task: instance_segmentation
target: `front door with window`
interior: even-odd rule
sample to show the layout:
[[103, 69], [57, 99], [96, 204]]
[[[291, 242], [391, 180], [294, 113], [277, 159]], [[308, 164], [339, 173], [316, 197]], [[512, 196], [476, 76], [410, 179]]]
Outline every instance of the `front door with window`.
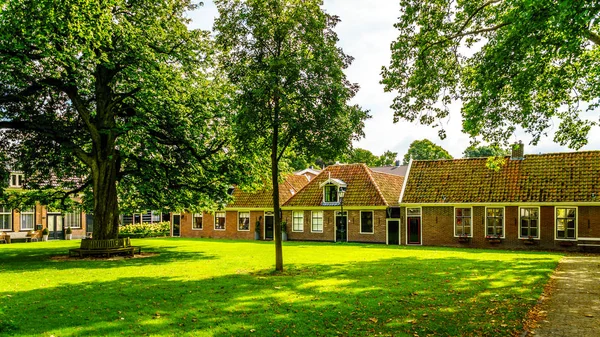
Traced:
[[265, 240], [272, 240], [274, 237], [274, 216], [272, 215], [265, 215]]
[[174, 237], [178, 237], [180, 236], [181, 216], [180, 214], [173, 214], [172, 219], [172, 236]]
[[420, 217], [410, 217], [407, 219], [408, 227], [408, 244], [421, 244], [421, 221]]
[[336, 242], [347, 242], [347, 212], [341, 213], [342, 212], [337, 212], [336, 217]]
[[63, 219], [61, 214], [52, 214], [48, 213], [47, 216], [47, 226], [49, 233], [49, 240], [57, 240], [64, 239], [63, 224]]
[[400, 221], [398, 220], [387, 220], [387, 230], [388, 244], [391, 245], [399, 245], [400, 243]]

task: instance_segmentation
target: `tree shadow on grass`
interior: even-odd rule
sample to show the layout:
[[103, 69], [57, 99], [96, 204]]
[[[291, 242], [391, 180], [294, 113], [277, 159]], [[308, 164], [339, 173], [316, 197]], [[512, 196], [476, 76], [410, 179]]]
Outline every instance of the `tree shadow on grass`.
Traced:
[[182, 336], [279, 336], [283, 335], [318, 336], [342, 335], [346, 336], [385, 335], [488, 336], [511, 335], [519, 328], [525, 313], [536, 301], [542, 287], [556, 263], [545, 259], [520, 261], [491, 261], [456, 258], [424, 259], [417, 258], [395, 258], [335, 265], [288, 265], [286, 273], [274, 274], [267, 270], [251, 274], [235, 274], [191, 280], [174, 277], [124, 277], [110, 281], [95, 281], [74, 285], [70, 284], [9, 294], [1, 292], [4, 314], [0, 320], [11, 320], [16, 330], [7, 333], [14, 335], [96, 336], [149, 335]]

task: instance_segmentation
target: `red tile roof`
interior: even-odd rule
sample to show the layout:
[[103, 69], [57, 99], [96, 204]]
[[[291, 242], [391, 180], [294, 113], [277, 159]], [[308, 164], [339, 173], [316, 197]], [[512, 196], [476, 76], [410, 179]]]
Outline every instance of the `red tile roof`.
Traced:
[[[273, 201], [272, 188], [270, 184], [262, 189], [251, 192], [244, 191], [238, 188], [234, 189], [233, 197], [234, 199], [233, 203], [227, 205], [227, 208], [273, 208]], [[279, 192], [280, 204], [283, 204], [309, 182], [305, 176], [292, 174], [287, 177], [285, 181], [279, 184]]]
[[559, 153], [536, 155], [526, 155], [523, 160], [513, 160], [505, 156], [506, 163], [497, 173], [486, 167], [486, 158], [426, 161], [413, 161], [403, 197], [402, 203], [493, 203], [516, 202], [583, 202], [600, 201], [600, 151], [587, 151], [589, 152]]
[[283, 206], [311, 207], [318, 206], [322, 206], [323, 200], [323, 189], [320, 185], [330, 178], [341, 180], [347, 184], [347, 188], [343, 202], [345, 206], [384, 206], [397, 205], [403, 180], [403, 177], [395, 175], [373, 172], [365, 164], [350, 164], [346, 165], [334, 165], [326, 168], [307, 185], [294, 196], [287, 201]]

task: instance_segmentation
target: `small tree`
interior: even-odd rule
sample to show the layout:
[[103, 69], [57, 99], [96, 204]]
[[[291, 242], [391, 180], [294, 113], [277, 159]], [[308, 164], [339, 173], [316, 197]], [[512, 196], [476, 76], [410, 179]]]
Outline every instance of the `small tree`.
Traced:
[[463, 153], [465, 158], [489, 157], [502, 157], [508, 155], [510, 152], [498, 146], [493, 145], [487, 146], [486, 145], [478, 146], [470, 145]]
[[426, 160], [447, 159], [451, 159], [453, 158], [446, 150], [439, 146], [426, 139], [413, 141], [409, 147], [408, 151], [403, 158], [403, 164], [406, 165], [408, 164], [411, 158], [415, 160]]
[[0, 146], [15, 161], [14, 167], [24, 172], [29, 192], [4, 197], [11, 200], [36, 199], [49, 203], [54, 199], [68, 200], [71, 195], [83, 195], [84, 206], [94, 214], [94, 239], [116, 238], [118, 233], [119, 203], [129, 209], [181, 209], [190, 205], [205, 206], [227, 199], [226, 189], [234, 180], [230, 177], [244, 165], [234, 164], [235, 152], [228, 144], [231, 134], [226, 96], [227, 87], [222, 84], [210, 58], [212, 48], [206, 32], [188, 29], [185, 12], [196, 7], [188, 0], [169, 0], [153, 2], [119, 0], [107, 1], [83, 1], [27, 0], [2, 2], [0, 18]]
[[270, 159], [275, 225], [276, 270], [283, 271], [283, 256], [281, 242], [281, 227], [279, 191], [279, 164], [288, 149], [311, 158], [322, 157], [333, 158], [348, 147], [352, 140], [362, 135], [363, 122], [369, 115], [357, 106], [347, 104], [359, 87], [348, 82], [343, 71], [350, 63], [352, 59], [336, 46], [337, 36], [333, 29], [340, 19], [325, 13], [320, 7], [321, 0], [215, 0], [220, 15], [215, 22], [216, 41], [221, 51], [221, 65], [236, 88], [236, 133], [248, 153], [265, 155]]

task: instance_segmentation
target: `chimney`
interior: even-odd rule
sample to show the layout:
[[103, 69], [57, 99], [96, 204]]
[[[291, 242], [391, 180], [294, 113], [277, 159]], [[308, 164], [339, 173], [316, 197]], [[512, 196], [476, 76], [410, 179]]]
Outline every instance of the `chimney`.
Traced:
[[519, 142], [512, 145], [511, 161], [512, 160], [523, 160], [524, 158], [524, 145], [520, 140]]
[[400, 160], [395, 160], [395, 163], [394, 163], [396, 167], [399, 167], [400, 165]]

